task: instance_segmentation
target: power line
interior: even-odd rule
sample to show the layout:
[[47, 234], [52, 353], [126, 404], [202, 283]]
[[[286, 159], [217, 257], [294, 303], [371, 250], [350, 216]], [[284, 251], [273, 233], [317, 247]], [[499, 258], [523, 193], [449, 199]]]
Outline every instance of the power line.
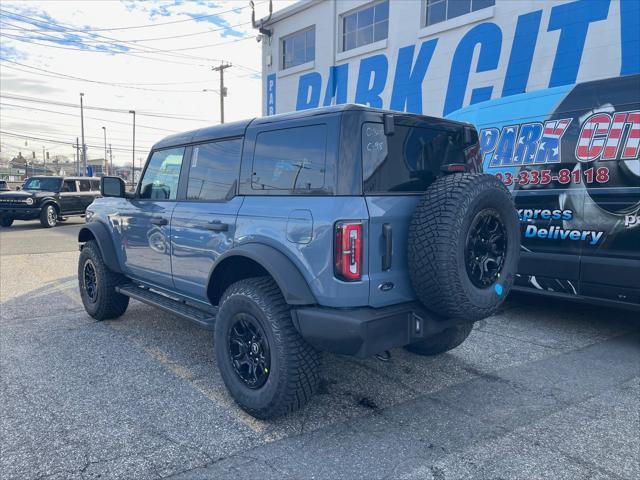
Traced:
[[[145, 53], [169, 56], [169, 57], [189, 59], [198, 60], [202, 60], [212, 62], [217, 62], [222, 60], [183, 54], [178, 54], [178, 55], [170, 53], [173, 50], [159, 49], [145, 46], [146, 50], [140, 48], [140, 46], [130, 41], [123, 41], [115, 38], [97, 34], [93, 35], [102, 38], [124, 45], [124, 46], [131, 45], [137, 50], [129, 49], [139, 53]], [[0, 8], [0, 12], [29, 20], [37, 22], [56, 26], [58, 29], [60, 26], [49, 22], [11, 12]], [[208, 46], [215, 46], [245, 40], [254, 37], [247, 37], [242, 39], [235, 39], [228, 42], [221, 42], [221, 43], [195, 47], [189, 47], [182, 49], [176, 49], [173, 51], [187, 50], [199, 48], [204, 48]], [[45, 35], [57, 41], [65, 41], [82, 45], [86, 47], [86, 43], [68, 39], [63, 39], [50, 35]], [[108, 51], [105, 53], [122, 54], [132, 54], [127, 51]], [[8, 36], [21, 41], [26, 41], [24, 37]], [[104, 52], [101, 50], [88, 50], [92, 52]], [[27, 42], [47, 46], [51, 46], [34, 42]], [[65, 33], [65, 31], [58, 30], [57, 33]], [[57, 46], [58, 48], [69, 49], [69, 48]], [[29, 32], [32, 30], [24, 29], [25, 31]], [[34, 23], [24, 22], [32, 25]], [[148, 57], [140, 57], [144, 59]], [[82, 39], [85, 41], [89, 39]], [[69, 28], [65, 26], [64, 28]]]
[[[178, 58], [208, 61], [219, 61], [219, 59], [214, 59], [184, 54], [173, 54], [166, 50], [147, 46], [143, 47], [136, 44], [99, 34], [93, 34], [93, 37], [103, 38], [111, 42], [102, 42], [102, 44], [108, 43], [113, 46], [128, 47], [132, 52], [155, 54]], [[4, 15], [12, 15], [19, 18], [14, 20], [22, 21], [20, 17], [35, 22], [58, 26], [52, 23], [27, 16], [4, 10], [0, 8], [0, 12], [4, 12]], [[63, 41], [70, 43], [78, 44], [87, 47], [87, 44], [81, 41], [65, 38], [61, 38], [51, 35], [42, 33], [37, 35], [48, 37], [58, 42]], [[129, 54], [130, 52], [126, 51], [110, 50], [105, 53], [120, 54]], [[4, 36], [18, 40], [26, 41], [24, 37], [19, 37], [14, 35], [4, 34]], [[103, 50], [87, 50], [93, 52], [106, 52]], [[36, 38], [35, 40], [49, 41], [42, 38]], [[61, 30], [56, 32], [65, 34], [65, 31]], [[32, 30], [26, 29], [22, 29], [28, 33]], [[23, 22], [34, 26], [38, 26], [28, 22]], [[33, 41], [33, 37], [25, 37]], [[6, 24], [13, 25], [5, 21]], [[131, 44], [134, 48], [129, 47]]]
[[[26, 36], [18, 37], [14, 34], [3, 34], [8, 37], [16, 39], [20, 38], [25, 39], [49, 41], [47, 38], [51, 38], [53, 40], [79, 44], [85, 46], [92, 44], [102, 44], [109, 43], [113, 46], [118, 46], [121, 44], [128, 47], [132, 46], [138, 50], [132, 50], [138, 52], [162, 54], [178, 58], [190, 58], [198, 60], [213, 61], [217, 59], [184, 54], [176, 55], [172, 55], [171, 52], [175, 52], [199, 49], [229, 44], [256, 38], [252, 35], [221, 42], [197, 46], [172, 49], [159, 49], [152, 47], [136, 45], [141, 40], [122, 40], [95, 34], [94, 36], [110, 40], [110, 42], [94, 38], [78, 37], [78, 40], [71, 39], [38, 32], [37, 30], [29, 29], [17, 26], [4, 20], [0, 20], [2, 23], [16, 27], [12, 29], [3, 28], [3, 30], [10, 30], [31, 33], [40, 37], [32, 36]], [[245, 22], [227, 27], [232, 28], [246, 25], [252, 22]], [[67, 31], [54, 31], [54, 33], [67, 34]], [[18, 19], [14, 19], [31, 25], [35, 24]], [[165, 39], [179, 38], [180, 36], [165, 37]], [[115, 51], [112, 53], [128, 53], [125, 51]], [[208, 33], [218, 31], [216, 30], [212, 30], [203, 33]], [[144, 50], [139, 47], [149, 48], [152, 50]], [[22, 17], [30, 19], [32, 17]]]
[[[0, 93], [0, 98], [6, 98], [16, 100], [68, 107], [71, 108], [79, 108], [79, 105], [70, 103], [47, 100], [30, 97], [5, 94]], [[211, 119], [204, 119], [189, 117], [185, 117], [174, 114], [149, 112], [139, 111], [141, 112], [136, 111], [136, 114], [151, 117], [166, 118], [170, 119], [200, 122], [211, 122]], [[87, 109], [117, 113], [129, 113], [129, 110], [92, 106], [86, 106], [83, 108]]]
[[[26, 135], [9, 132], [0, 130], [0, 135], [6, 135], [12, 137], [51, 143], [70, 146], [75, 146], [75, 143], [70, 141], [65, 141], [37, 136]], [[87, 147], [96, 148], [102, 149], [104, 145], [87, 144]], [[113, 150], [128, 152], [132, 152], [132, 149], [120, 148], [113, 148]]]
[[[127, 143], [130, 139], [126, 138], [110, 136], [110, 139], [118, 141]], [[2, 118], [6, 119], [8, 118], [14, 120], [26, 121], [24, 119], [4, 114], [3, 113]], [[75, 128], [76, 125], [61, 123], [56, 122], [56, 126], [69, 127]], [[53, 133], [51, 132], [46, 135], [61, 136], [67, 137], [67, 135], [63, 133]], [[102, 140], [103, 136], [96, 136], [86, 135], [87, 138], [91, 138], [99, 140]], [[120, 133], [125, 133], [122, 131], [117, 131]], [[38, 126], [37, 124], [33, 126]]]
[[[38, 111], [62, 115], [69, 116], [77, 118], [77, 114], [72, 114], [64, 112], [60, 112], [46, 109], [42, 109], [34, 107], [21, 105], [17, 105], [3, 102], [0, 106], [7, 106]], [[95, 117], [85, 116], [85, 118], [110, 123], [122, 125], [131, 126], [132, 123], [122, 122]], [[166, 129], [145, 125], [141, 125], [136, 122], [136, 127], [150, 129], [172, 133], [178, 133], [181, 131]]]
[[[172, 24], [182, 23], [192, 21], [197, 21], [202, 19], [220, 16], [226, 13], [234, 13], [249, 7], [249, 5], [245, 6], [239, 7], [213, 14], [204, 15], [181, 20], [177, 20], [152, 24], [148, 24], [136, 26], [105, 28], [83, 29], [69, 29], [70, 32], [82, 32], [113, 31], [118, 31], [134, 29], [154, 27]], [[258, 5], [265, 3], [267, 3], [264, 1], [257, 4]]]
[[[0, 57], [0, 60], [7, 62], [37, 71], [37, 72], [33, 72], [26, 70], [10, 66], [7, 67], [26, 73], [36, 74], [52, 78], [62, 78], [66, 79], [110, 86], [121, 88], [126, 88], [145, 91], [169, 93], [201, 93], [203, 90], [182, 90], [160, 89], [147, 88], [109, 82], [83, 78], [65, 74], [27, 65]], [[36, 73], [38, 72], [44, 72], [45, 73]]]
[[[178, 35], [138, 39], [126, 39], [125, 41], [134, 43], [154, 41], [165, 40], [190, 37], [212, 33], [250, 24], [252, 23], [250, 21], [214, 29], [208, 29], [204, 31]], [[13, 27], [14, 28], [4, 28], [4, 30], [15, 31], [26, 31], [34, 33], [46, 32], [63, 33], [74, 33], [78, 32], [90, 34], [93, 30], [74, 30], [65, 28], [64, 30], [48, 29], [27, 29], [4, 22]], [[87, 41], [96, 42], [99, 40], [88, 40]]]

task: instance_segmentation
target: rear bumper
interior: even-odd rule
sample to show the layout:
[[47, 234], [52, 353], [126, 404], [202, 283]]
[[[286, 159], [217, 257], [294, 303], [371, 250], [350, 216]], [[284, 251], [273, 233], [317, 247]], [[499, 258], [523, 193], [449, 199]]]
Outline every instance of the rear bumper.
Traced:
[[39, 218], [41, 208], [36, 207], [32, 208], [14, 207], [4, 207], [0, 209], [0, 217], [9, 217], [14, 219], [23, 220], [30, 220]]
[[394, 348], [407, 345], [419, 341], [461, 322], [453, 320], [445, 320], [428, 311], [418, 301], [380, 308], [365, 307], [350, 309], [315, 307], [301, 307], [292, 311], [294, 325], [305, 340], [318, 349], [340, 354], [351, 355], [362, 358]]

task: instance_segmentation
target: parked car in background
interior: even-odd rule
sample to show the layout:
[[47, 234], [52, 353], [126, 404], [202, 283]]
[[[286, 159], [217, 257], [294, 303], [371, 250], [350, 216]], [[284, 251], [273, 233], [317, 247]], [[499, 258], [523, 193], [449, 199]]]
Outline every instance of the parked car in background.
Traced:
[[7, 191], [11, 189], [9, 187], [7, 181], [3, 180], [0, 180], [0, 191]]
[[47, 228], [54, 227], [59, 221], [71, 216], [84, 216], [87, 208], [100, 194], [100, 178], [90, 177], [34, 176], [26, 180], [19, 191], [10, 191], [0, 192], [0, 226], [9, 228], [15, 220], [32, 220], [39, 219], [42, 226]]
[[88, 222], [80, 231], [79, 285], [84, 308], [99, 321], [122, 316], [131, 297], [214, 329], [217, 364], [228, 390], [242, 408], [259, 419], [280, 416], [303, 406], [319, 385], [320, 349], [364, 358], [401, 345], [420, 355], [435, 355], [459, 346], [472, 331], [473, 322], [493, 314], [507, 295], [515, 277], [519, 250], [518, 220], [512, 199], [505, 186], [494, 176], [481, 174], [477, 132], [471, 125], [418, 115], [394, 113], [351, 104], [221, 125], [167, 137], [153, 147], [135, 193], [127, 193], [122, 178], [103, 177], [102, 197], [87, 212]]

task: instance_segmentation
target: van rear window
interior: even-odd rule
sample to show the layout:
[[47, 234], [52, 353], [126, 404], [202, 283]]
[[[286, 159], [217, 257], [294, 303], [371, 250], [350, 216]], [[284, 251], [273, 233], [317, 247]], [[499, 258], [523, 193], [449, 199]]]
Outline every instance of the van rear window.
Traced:
[[365, 194], [386, 194], [423, 192], [431, 183], [444, 163], [465, 163], [462, 139], [462, 131], [449, 131], [437, 129], [396, 125], [394, 135], [385, 136], [382, 123], [365, 122], [362, 128], [363, 190]]

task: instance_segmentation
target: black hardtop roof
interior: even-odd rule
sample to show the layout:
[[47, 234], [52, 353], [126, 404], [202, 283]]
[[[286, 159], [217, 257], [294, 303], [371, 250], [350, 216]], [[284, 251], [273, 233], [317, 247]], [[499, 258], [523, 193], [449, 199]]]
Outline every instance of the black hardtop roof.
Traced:
[[211, 126], [196, 130], [179, 133], [166, 137], [155, 144], [151, 150], [222, 138], [243, 136], [249, 125], [265, 125], [290, 120], [316, 116], [346, 112], [367, 112], [393, 114], [401, 118], [405, 117], [423, 121], [443, 127], [458, 127], [469, 124], [462, 122], [411, 113], [380, 109], [358, 104], [342, 104], [290, 112]]

